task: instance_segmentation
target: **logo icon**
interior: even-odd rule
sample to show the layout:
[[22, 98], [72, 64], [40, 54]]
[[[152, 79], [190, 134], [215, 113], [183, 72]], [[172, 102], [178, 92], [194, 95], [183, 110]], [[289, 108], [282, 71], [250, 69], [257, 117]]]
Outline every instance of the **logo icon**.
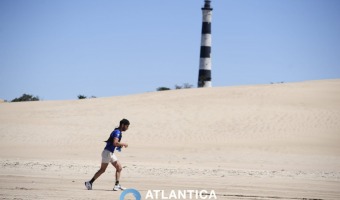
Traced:
[[132, 193], [134, 195], [135, 199], [136, 200], [141, 200], [141, 195], [138, 190], [134, 189], [127, 189], [123, 191], [120, 196], [120, 200], [124, 200], [124, 197], [128, 194]]

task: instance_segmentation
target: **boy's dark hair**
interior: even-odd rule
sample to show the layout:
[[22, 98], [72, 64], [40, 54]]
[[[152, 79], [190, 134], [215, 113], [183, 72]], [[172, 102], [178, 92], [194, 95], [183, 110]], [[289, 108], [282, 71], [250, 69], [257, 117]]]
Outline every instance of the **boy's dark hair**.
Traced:
[[130, 124], [129, 120], [125, 119], [122, 119], [120, 122], [120, 126], [125, 125], [130, 125]]

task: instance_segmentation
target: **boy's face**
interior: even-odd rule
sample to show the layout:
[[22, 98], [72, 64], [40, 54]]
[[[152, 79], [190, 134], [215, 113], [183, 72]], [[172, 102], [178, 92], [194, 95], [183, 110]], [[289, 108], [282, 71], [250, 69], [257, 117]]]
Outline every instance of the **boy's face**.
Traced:
[[122, 127], [122, 131], [124, 131], [128, 130], [129, 126], [130, 125], [127, 125], [123, 124]]

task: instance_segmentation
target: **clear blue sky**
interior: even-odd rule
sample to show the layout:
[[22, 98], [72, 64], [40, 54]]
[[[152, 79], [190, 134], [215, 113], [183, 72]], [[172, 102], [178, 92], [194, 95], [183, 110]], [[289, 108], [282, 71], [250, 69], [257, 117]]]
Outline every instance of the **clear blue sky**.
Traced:
[[[172, 88], [177, 84], [190, 83], [196, 87], [198, 74], [201, 26], [203, 0], [0, 0], [0, 99], [11, 100], [25, 93], [39, 96], [43, 100], [53, 100], [76, 99], [80, 95], [103, 97], [134, 94], [155, 91], [157, 87], [164, 86]], [[291, 82], [320, 79], [340, 78], [340, 0], [212, 0], [213, 13], [212, 30], [212, 86], [229, 86], [251, 84], [268, 84], [272, 82]]]

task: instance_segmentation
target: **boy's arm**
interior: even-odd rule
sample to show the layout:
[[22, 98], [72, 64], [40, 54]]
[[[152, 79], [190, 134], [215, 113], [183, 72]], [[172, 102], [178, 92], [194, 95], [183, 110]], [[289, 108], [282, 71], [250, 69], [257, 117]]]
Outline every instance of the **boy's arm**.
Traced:
[[128, 144], [127, 143], [123, 143], [118, 141], [118, 138], [115, 137], [113, 142], [114, 146], [119, 147], [123, 147], [127, 148], [128, 146]]

